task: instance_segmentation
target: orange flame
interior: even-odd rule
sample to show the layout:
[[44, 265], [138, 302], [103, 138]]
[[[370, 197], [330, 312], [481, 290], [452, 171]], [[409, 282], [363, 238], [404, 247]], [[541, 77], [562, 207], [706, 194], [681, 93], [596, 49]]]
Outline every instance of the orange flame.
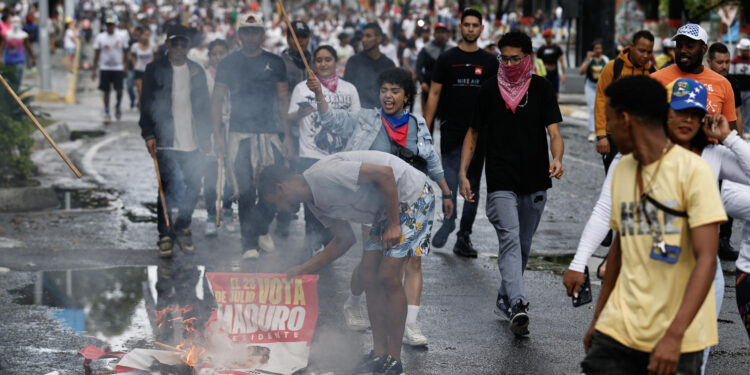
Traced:
[[154, 311], [154, 315], [151, 319], [158, 323], [157, 327], [160, 331], [166, 322], [171, 328], [177, 322], [181, 323], [185, 331], [182, 342], [175, 347], [182, 352], [181, 359], [191, 367], [196, 365], [200, 360], [201, 355], [207, 350], [196, 343], [200, 338], [200, 332], [194, 328], [197, 317], [185, 317], [184, 315], [193, 311], [193, 306], [187, 305], [182, 307], [176, 306]]

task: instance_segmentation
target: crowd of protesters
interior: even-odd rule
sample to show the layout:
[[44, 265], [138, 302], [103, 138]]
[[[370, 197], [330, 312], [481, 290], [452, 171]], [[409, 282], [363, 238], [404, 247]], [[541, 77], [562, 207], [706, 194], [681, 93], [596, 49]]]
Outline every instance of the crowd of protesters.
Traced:
[[[397, 7], [361, 13], [315, 1], [291, 13], [288, 25], [278, 12], [266, 19], [258, 4], [191, 6], [121, 4], [108, 9], [84, 1], [80, 19], [65, 23], [64, 51], [72, 56], [80, 37], [93, 42], [92, 74], [103, 94], [105, 123], [110, 122], [110, 93], [115, 90], [114, 118], [121, 119], [123, 91], [128, 93], [131, 108], [139, 110], [142, 135], [159, 170], [167, 205], [158, 205], [158, 254], [171, 259], [175, 247], [193, 254], [191, 220], [202, 190], [208, 213], [205, 236], [238, 231], [241, 237], [241, 260], [249, 262], [277, 249], [269, 229], [275, 219], [275, 236], [288, 236], [291, 217], [303, 206], [305, 231], [302, 247], [309, 252], [309, 260], [286, 271], [289, 277], [318, 271], [348, 251], [357, 241], [351, 223], [362, 224], [363, 256], [351, 275], [351, 292], [343, 308], [347, 326], [358, 331], [372, 328], [373, 348], [352, 373], [402, 374], [401, 344], [423, 346], [429, 343], [417, 321], [422, 291], [422, 256], [446, 244], [456, 227], [458, 193], [464, 197], [453, 252], [460, 257], [477, 258], [471, 239], [483, 171], [486, 179], [487, 217], [497, 233], [500, 282], [493, 311], [508, 321], [513, 335], [530, 335], [529, 303], [523, 278], [533, 238], [543, 214], [552, 180], [564, 177], [559, 91], [566, 80], [566, 59], [556, 40], [564, 30], [559, 13], [551, 20], [538, 13], [533, 22], [545, 42], [533, 43], [528, 31], [520, 31], [513, 13], [497, 21], [476, 9], [446, 8], [427, 18], [425, 7], [405, 11]], [[709, 349], [718, 343], [716, 316], [723, 300], [724, 277], [717, 259], [736, 260], [737, 306], [750, 336], [750, 146], [741, 137], [750, 129], [750, 39], [740, 40], [734, 57], [722, 43], [711, 43], [704, 28], [688, 23], [662, 42], [664, 54], [654, 59], [654, 35], [644, 30], [633, 33], [631, 43], [611, 59], [604, 55], [602, 41], [596, 41], [577, 70], [585, 77], [585, 95], [590, 114], [588, 139], [602, 156], [606, 180], [563, 282], [574, 301], [587, 291], [588, 260], [600, 244], [612, 247], [597, 273], [603, 281], [594, 319], [584, 341], [587, 353], [581, 365], [586, 374], [636, 373], [697, 374], [705, 370]], [[3, 62], [22, 71], [26, 54], [34, 61], [20, 17], [3, 12]], [[726, 228], [727, 215], [745, 221], [741, 251], [732, 250]], [[432, 234], [436, 205], [443, 213], [440, 227]], [[433, 145], [432, 133], [440, 128], [440, 146]], [[225, 186], [217, 186], [217, 174], [224, 174]], [[418, 99], [423, 115], [413, 110]], [[239, 222], [233, 223], [235, 201]], [[91, 24], [102, 26], [95, 36]]]

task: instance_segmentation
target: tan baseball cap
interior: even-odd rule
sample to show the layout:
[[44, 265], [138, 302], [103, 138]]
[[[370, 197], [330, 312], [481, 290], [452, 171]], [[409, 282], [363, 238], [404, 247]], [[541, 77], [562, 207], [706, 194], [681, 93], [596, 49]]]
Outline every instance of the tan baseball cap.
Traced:
[[262, 13], [256, 13], [250, 12], [252, 13], [246, 13], [238, 16], [236, 29], [239, 30], [245, 27], [252, 27], [265, 29], [265, 24], [263, 18]]

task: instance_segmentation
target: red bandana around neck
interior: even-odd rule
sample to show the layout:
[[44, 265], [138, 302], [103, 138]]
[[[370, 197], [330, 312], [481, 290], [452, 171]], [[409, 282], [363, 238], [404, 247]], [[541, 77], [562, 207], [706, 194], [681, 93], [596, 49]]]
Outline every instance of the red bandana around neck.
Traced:
[[338, 75], [335, 73], [329, 77], [327, 78], [323, 78], [319, 75], [316, 72], [316, 76], [323, 86], [324, 86], [330, 90], [331, 92], [336, 93], [338, 82]]
[[518, 65], [507, 65], [500, 62], [497, 77], [499, 90], [507, 108], [515, 113], [520, 102], [527, 92], [530, 85], [531, 77], [531, 73], [533, 66], [531, 62], [531, 55], [526, 55]]

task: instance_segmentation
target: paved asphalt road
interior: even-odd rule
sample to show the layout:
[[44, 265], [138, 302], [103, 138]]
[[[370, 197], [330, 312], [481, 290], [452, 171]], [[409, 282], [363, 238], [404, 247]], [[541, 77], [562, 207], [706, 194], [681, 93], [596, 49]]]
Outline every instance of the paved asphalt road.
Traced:
[[[143, 205], [155, 203], [156, 187], [152, 163], [139, 136], [136, 111], [127, 111], [122, 121], [106, 127], [104, 136], [65, 143], [63, 147], [87, 173], [77, 192], [90, 201], [106, 203], [100, 208], [0, 214], [0, 294], [0, 372], [4, 374], [45, 374], [56, 369], [62, 374], [81, 374], [81, 360], [74, 353], [88, 344], [110, 343], [116, 350], [150, 346], [156, 337], [147, 315], [153, 308], [153, 281], [160, 278], [176, 281], [173, 294], [157, 297], [168, 301], [192, 294], [197, 279], [204, 271], [229, 271], [240, 253], [239, 235], [222, 233], [216, 238], [203, 238], [206, 214], [201, 202], [192, 224], [198, 254], [190, 256], [178, 252], [173, 261], [159, 260], [155, 252], [156, 226], [151, 222], [138, 222], [137, 218], [152, 216]], [[525, 278], [530, 303], [531, 331], [529, 338], [516, 339], [492, 310], [499, 279], [496, 261], [497, 239], [485, 215], [482, 198], [472, 238], [481, 256], [474, 260], [455, 257], [450, 250], [456, 237], [452, 236], [445, 248], [433, 250], [423, 261], [424, 289], [419, 320], [430, 343], [427, 349], [404, 348], [405, 371], [411, 374], [578, 374], [584, 353], [581, 340], [592, 316], [592, 305], [574, 309], [561, 284], [561, 272], [574, 250], [581, 231], [595, 201], [604, 172], [583, 127], [568, 122], [561, 127], [566, 146], [565, 176], [549, 192], [549, 201], [531, 250], [535, 257]], [[361, 255], [360, 243], [319, 274], [320, 315], [310, 358], [310, 372], [343, 374], [370, 348], [370, 334], [347, 331], [343, 323], [342, 305], [347, 296], [349, 275]], [[721, 344], [713, 350], [707, 367], [710, 374], [750, 374], [750, 348], [734, 302], [734, 264], [723, 263], [727, 287], [719, 324]], [[246, 272], [281, 272], [309, 256], [300, 248], [304, 226], [302, 219], [293, 221], [289, 239], [276, 238], [278, 251], [241, 268]], [[90, 89], [78, 95], [81, 104], [72, 107], [48, 106], [48, 112], [82, 130], [101, 130], [98, 94]], [[73, 183], [69, 173], [51, 150], [41, 150], [34, 156], [46, 182], [69, 186]], [[595, 299], [600, 287], [594, 286]], [[58, 318], [69, 319], [62, 325]]]

